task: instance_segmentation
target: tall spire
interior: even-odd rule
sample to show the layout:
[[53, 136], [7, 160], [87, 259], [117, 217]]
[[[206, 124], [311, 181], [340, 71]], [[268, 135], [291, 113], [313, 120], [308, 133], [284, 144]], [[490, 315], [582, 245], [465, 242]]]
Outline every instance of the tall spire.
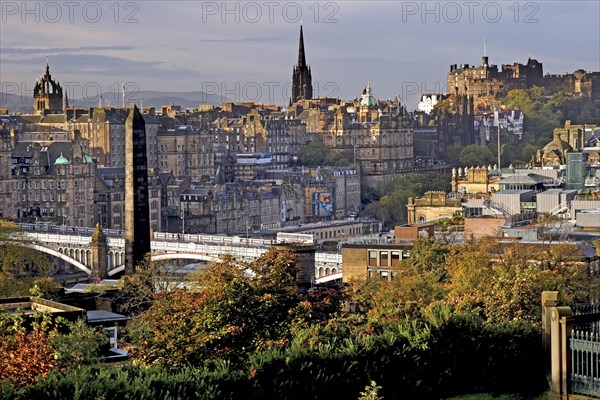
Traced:
[[306, 66], [305, 50], [304, 49], [303, 30], [302, 26], [301, 24], [300, 31], [299, 47], [298, 62], [298, 67], [301, 68]]
[[305, 99], [312, 99], [312, 77], [310, 67], [307, 66], [305, 52], [304, 48], [303, 29], [301, 24], [300, 29], [299, 49], [298, 56], [298, 64], [294, 66], [292, 80], [292, 94], [291, 99], [292, 103]]

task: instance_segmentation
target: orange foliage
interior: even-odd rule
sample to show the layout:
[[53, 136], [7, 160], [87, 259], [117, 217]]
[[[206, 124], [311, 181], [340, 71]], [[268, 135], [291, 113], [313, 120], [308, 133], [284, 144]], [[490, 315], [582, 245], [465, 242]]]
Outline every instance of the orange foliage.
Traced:
[[35, 382], [39, 376], [45, 377], [54, 366], [54, 354], [48, 342], [48, 334], [41, 328], [37, 328], [30, 332], [20, 331], [11, 337], [0, 337], [0, 380], [9, 380], [18, 385], [26, 385]]

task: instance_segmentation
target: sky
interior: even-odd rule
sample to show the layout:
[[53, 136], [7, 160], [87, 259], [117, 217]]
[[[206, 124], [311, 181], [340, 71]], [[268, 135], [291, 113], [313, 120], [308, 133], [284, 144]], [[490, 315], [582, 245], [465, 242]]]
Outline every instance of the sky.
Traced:
[[444, 92], [449, 64], [480, 65], [485, 45], [491, 64], [527, 63], [528, 56], [543, 63], [544, 73], [561, 74], [579, 69], [600, 72], [600, 1], [379, 1], [247, 1], [233, 2], [211, 1], [10, 1], [0, 0], [0, 91], [30, 97], [37, 78], [43, 74], [47, 56], [52, 74], [65, 87], [70, 98], [96, 98], [99, 92], [110, 93], [116, 102], [121, 96], [121, 86], [126, 85], [127, 97], [136, 98], [135, 92], [152, 90], [175, 92], [201, 91], [227, 97], [231, 100], [286, 104], [290, 95], [292, 68], [297, 62], [299, 28], [303, 25], [307, 62], [311, 67], [315, 97], [328, 96], [350, 99], [360, 95], [369, 81], [375, 97], [383, 99], [399, 97], [413, 110], [422, 92]]

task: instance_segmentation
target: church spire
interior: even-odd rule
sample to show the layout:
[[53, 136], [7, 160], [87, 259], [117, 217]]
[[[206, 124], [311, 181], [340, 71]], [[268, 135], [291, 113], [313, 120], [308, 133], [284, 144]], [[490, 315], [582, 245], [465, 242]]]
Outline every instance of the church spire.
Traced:
[[304, 46], [303, 33], [303, 29], [301, 24], [300, 31], [299, 47], [298, 60], [298, 67], [301, 68], [306, 66], [306, 60]]
[[291, 99], [292, 103], [302, 100], [312, 99], [312, 77], [310, 67], [307, 65], [304, 47], [303, 31], [302, 24], [300, 28], [300, 33], [298, 57], [298, 64], [293, 68], [292, 85], [292, 94]]

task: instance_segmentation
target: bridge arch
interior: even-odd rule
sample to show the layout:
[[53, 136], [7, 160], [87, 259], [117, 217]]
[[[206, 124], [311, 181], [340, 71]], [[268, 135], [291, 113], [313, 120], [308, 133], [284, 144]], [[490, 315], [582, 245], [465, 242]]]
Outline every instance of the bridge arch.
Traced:
[[[220, 258], [216, 256], [206, 254], [190, 253], [162, 253], [158, 254], [151, 254], [151, 261], [171, 260], [176, 259], [186, 259], [204, 261], [220, 261]], [[124, 263], [114, 268], [109, 270], [107, 275], [111, 276], [124, 271]]]
[[41, 252], [54, 256], [63, 260], [74, 266], [82, 271], [88, 273], [86, 274], [91, 274], [91, 270], [74, 258], [62, 253], [61, 252], [38, 244], [30, 243], [22, 243], [23, 246], [28, 247]]

